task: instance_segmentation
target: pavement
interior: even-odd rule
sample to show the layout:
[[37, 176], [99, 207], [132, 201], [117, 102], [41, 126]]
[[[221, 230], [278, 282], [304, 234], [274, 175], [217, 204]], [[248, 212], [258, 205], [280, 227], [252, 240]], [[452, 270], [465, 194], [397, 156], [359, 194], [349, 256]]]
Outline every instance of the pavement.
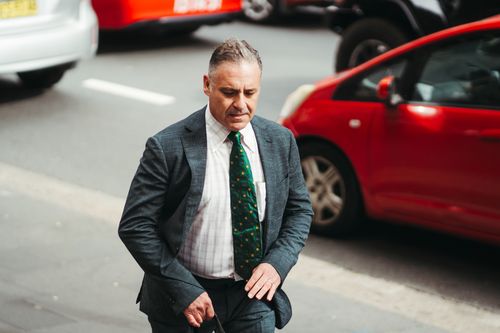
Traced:
[[[0, 162], [0, 333], [55, 333], [72, 332], [137, 333], [150, 331], [145, 315], [139, 312], [134, 300], [140, 284], [142, 273], [117, 236], [117, 225], [124, 199], [69, 183], [28, 170]], [[388, 281], [359, 274], [308, 256], [302, 256], [284, 285], [294, 305], [294, 315], [289, 325], [282, 331], [287, 333], [310, 332], [369, 333], [395, 332], [402, 333], [500, 332], [500, 315], [473, 306], [444, 299]]]

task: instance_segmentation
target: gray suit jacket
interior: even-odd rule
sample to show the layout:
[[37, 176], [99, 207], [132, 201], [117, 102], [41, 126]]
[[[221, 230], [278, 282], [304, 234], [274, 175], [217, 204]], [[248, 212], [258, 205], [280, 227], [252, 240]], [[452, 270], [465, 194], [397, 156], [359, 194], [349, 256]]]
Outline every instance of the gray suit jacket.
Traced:
[[[148, 139], [144, 153], [137, 171], [133, 179], [119, 226], [119, 236], [145, 273], [138, 299], [141, 303], [140, 310], [153, 318], [161, 319], [182, 316], [182, 311], [203, 292], [203, 288], [193, 276], [176, 258], [180, 248], [191, 226], [200, 202], [203, 190], [207, 153], [205, 121], [205, 107], [183, 120], [170, 126]], [[311, 205], [301, 170], [298, 151], [294, 138], [288, 130], [273, 122], [255, 116], [251, 122], [256, 136], [266, 182], [266, 214], [263, 222], [264, 262], [270, 263], [277, 271], [283, 282], [296, 261], [308, 235], [312, 216]], [[280, 290], [274, 298], [277, 326], [284, 326], [291, 316], [291, 308], [285, 294]]]

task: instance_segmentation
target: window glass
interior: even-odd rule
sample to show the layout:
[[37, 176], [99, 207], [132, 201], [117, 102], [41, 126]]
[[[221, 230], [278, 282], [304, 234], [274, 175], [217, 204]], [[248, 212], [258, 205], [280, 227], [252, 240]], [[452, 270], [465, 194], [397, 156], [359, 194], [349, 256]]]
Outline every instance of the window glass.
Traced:
[[374, 101], [379, 101], [376, 95], [377, 86], [380, 80], [385, 77], [391, 75], [400, 78], [406, 66], [407, 61], [404, 59], [399, 59], [399, 60], [376, 67], [376, 69], [368, 72], [369, 73], [363, 73], [348, 81], [338, 88], [334, 98], [341, 100]]
[[450, 44], [441, 46], [431, 52], [422, 72], [413, 89], [412, 100], [456, 106], [478, 106], [500, 108], [500, 33], [488, 33], [466, 40], [458, 40]]

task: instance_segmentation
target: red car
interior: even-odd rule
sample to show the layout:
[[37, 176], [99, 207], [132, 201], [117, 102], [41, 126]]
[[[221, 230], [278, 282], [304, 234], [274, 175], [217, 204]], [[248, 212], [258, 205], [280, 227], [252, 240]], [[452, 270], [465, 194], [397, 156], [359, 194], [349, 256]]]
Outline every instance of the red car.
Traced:
[[303, 170], [315, 212], [313, 231], [338, 235], [349, 233], [366, 221], [363, 216], [403, 223], [408, 223], [500, 244], [500, 16], [456, 27], [427, 36], [392, 50], [361, 65], [324, 80], [314, 86], [305, 86], [290, 96], [282, 111], [282, 123], [294, 133], [299, 145]]
[[200, 26], [204, 24], [215, 24], [230, 21], [241, 15], [242, 5], [241, 0], [209, 0], [203, 1], [191, 0], [92, 0], [92, 4], [97, 15], [100, 29], [111, 30], [139, 27], [164, 27], [179, 30], [193, 31]]

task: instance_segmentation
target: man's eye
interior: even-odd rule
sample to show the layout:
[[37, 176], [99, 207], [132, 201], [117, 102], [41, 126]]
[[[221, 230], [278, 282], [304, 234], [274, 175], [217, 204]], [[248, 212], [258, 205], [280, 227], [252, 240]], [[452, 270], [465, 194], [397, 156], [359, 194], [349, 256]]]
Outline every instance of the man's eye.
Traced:
[[235, 94], [235, 92], [233, 91], [222, 91], [222, 93], [226, 96], [234, 96]]

